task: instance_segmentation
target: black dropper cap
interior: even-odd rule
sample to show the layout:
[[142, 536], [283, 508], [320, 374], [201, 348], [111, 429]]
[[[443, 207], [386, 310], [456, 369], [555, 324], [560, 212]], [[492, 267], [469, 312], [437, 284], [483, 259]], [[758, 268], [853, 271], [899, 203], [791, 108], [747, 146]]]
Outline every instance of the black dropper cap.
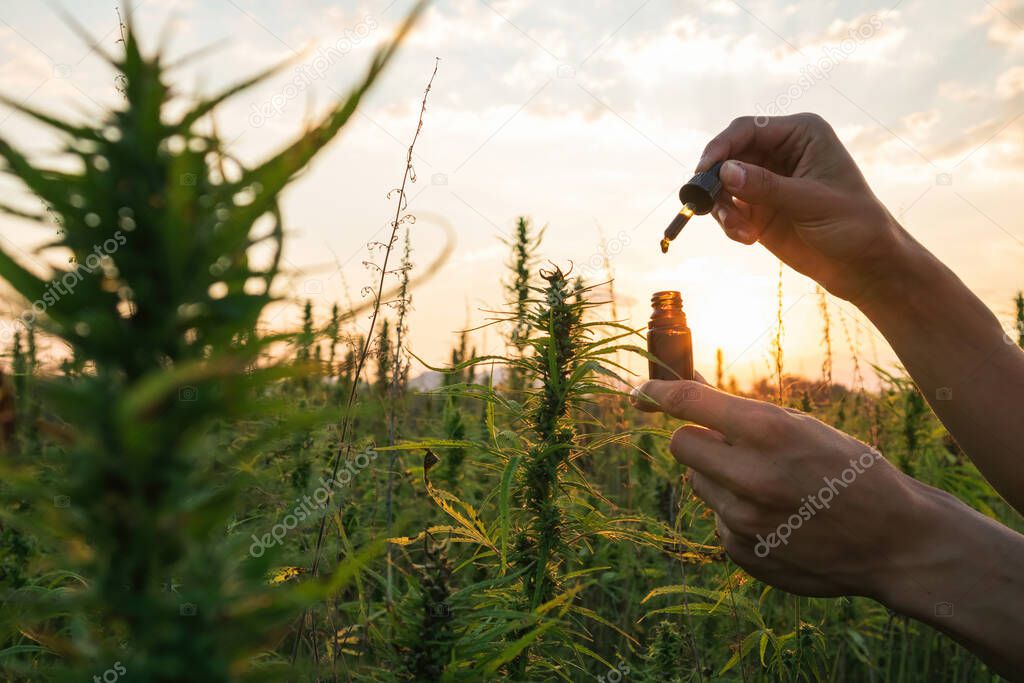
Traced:
[[685, 205], [689, 204], [692, 208], [694, 214], [704, 215], [710, 212], [722, 187], [719, 172], [723, 162], [718, 162], [706, 171], [697, 174], [681, 187], [679, 194], [680, 201]]
[[723, 162], [717, 162], [711, 168], [692, 177], [679, 191], [679, 197], [683, 207], [667, 228], [661, 241], [661, 248], [663, 253], [667, 252], [669, 243], [675, 239], [693, 215], [703, 215], [710, 212], [722, 187], [719, 172]]

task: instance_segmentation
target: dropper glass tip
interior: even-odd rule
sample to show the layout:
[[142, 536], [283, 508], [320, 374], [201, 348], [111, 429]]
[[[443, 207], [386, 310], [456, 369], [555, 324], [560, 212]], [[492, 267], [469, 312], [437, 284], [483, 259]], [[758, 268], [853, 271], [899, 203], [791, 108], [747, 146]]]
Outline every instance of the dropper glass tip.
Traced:
[[693, 214], [685, 205], [684, 207], [673, 219], [664, 232], [664, 238], [661, 243], [662, 252], [667, 253], [669, 243], [677, 237], [685, 226]]

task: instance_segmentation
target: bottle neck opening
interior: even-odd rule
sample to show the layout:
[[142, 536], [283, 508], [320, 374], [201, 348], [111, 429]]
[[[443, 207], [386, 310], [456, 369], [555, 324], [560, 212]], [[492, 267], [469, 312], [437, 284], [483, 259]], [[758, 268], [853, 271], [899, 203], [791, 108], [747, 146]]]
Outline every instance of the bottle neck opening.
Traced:
[[652, 310], [649, 328], [658, 328], [675, 327], [684, 328], [686, 324], [686, 317], [682, 308], [681, 294], [677, 291], [663, 291], [652, 294]]
[[660, 291], [653, 294], [651, 300], [652, 308], [656, 310], [682, 310], [682, 300], [680, 292], [676, 291]]

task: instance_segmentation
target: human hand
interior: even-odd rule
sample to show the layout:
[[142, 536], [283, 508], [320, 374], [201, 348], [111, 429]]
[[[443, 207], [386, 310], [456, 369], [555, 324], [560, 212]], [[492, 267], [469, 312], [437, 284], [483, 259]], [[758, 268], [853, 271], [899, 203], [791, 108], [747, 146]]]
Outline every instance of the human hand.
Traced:
[[911, 561], [928, 535], [926, 487], [895, 468], [869, 446], [805, 414], [755, 400], [733, 396], [696, 381], [651, 381], [633, 391], [633, 405], [643, 410], [657, 410], [694, 423], [676, 429], [669, 448], [678, 461], [692, 469], [691, 488], [715, 512], [721, 541], [729, 556], [754, 577], [793, 593], [810, 596], [865, 595], [878, 598], [885, 592], [882, 583]]
[[777, 117], [739, 117], [707, 144], [696, 171], [702, 171], [719, 161], [726, 161], [719, 174], [724, 187], [712, 212], [730, 238], [746, 244], [760, 242], [791, 267], [812, 278], [835, 295], [861, 305], [861, 301], [884, 288], [876, 287], [900, 271], [904, 252], [916, 245], [871, 191], [859, 169], [828, 123], [814, 113]]

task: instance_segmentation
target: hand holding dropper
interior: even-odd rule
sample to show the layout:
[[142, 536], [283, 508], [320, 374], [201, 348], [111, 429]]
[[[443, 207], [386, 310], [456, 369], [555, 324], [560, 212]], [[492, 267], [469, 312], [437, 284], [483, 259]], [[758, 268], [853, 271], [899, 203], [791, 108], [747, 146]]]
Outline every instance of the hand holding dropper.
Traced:
[[722, 163], [718, 162], [706, 171], [697, 174], [681, 187], [679, 197], [684, 206], [666, 229], [660, 244], [662, 253], [667, 253], [671, 241], [675, 239], [693, 215], [705, 215], [710, 212], [722, 187], [719, 173]]

